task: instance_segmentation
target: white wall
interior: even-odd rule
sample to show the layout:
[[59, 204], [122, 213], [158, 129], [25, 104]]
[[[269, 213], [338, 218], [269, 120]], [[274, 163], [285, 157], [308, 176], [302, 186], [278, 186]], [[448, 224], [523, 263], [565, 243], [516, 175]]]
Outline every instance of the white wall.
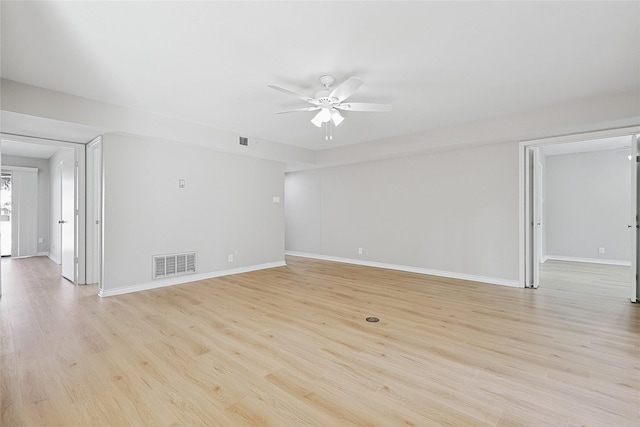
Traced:
[[[630, 262], [630, 250], [627, 226], [629, 213], [630, 169], [627, 151], [599, 151], [583, 153], [550, 156], [546, 158], [545, 191], [545, 217], [546, 221], [545, 234], [547, 257], [551, 258], [624, 262]], [[599, 254], [598, 248], [605, 248], [605, 254]]]
[[[218, 153], [209, 150], [167, 143], [154, 139], [105, 134], [103, 138], [104, 197], [103, 261], [104, 269], [103, 291], [107, 294], [152, 286], [152, 255], [197, 251], [198, 275], [284, 261], [284, 220], [283, 203], [273, 203], [273, 196], [283, 197], [284, 164], [278, 162]], [[185, 179], [185, 188], [179, 188], [179, 179]], [[226, 260], [229, 254], [234, 254], [234, 261], [230, 263]]]
[[34, 116], [65, 123], [73, 123], [96, 130], [95, 136], [104, 133], [117, 132], [175, 141], [227, 153], [305, 165], [315, 163], [315, 151], [263, 139], [255, 139], [252, 135], [242, 134], [249, 139], [249, 147], [238, 145], [238, 133], [213, 128], [199, 123], [189, 122], [164, 116], [116, 106], [59, 92], [28, 85], [0, 78], [0, 89], [2, 93], [2, 115], [9, 118], [14, 114], [19, 114], [19, 120], [29, 120], [28, 116]]
[[[518, 279], [518, 144], [510, 143], [442, 152], [425, 155], [286, 174], [286, 247], [288, 251], [428, 269], [456, 276], [473, 276], [495, 282], [515, 283]], [[357, 255], [361, 246], [363, 254]]]
[[48, 159], [43, 159], [27, 157], [3, 155], [2, 158], [2, 165], [38, 168], [38, 197], [37, 204], [38, 208], [37, 219], [37, 237], [43, 239], [43, 243], [37, 243], [37, 252], [40, 254], [47, 254], [49, 250], [49, 212], [50, 208], [49, 197], [50, 188], [49, 183], [49, 163]]
[[61, 148], [49, 160], [49, 165], [50, 179], [49, 177], [50, 188], [49, 192], [50, 196], [50, 226], [49, 257], [55, 262], [61, 264], [61, 249], [60, 245], [61, 239], [60, 226], [57, 222], [60, 220], [61, 192], [61, 179], [60, 162], [63, 161], [64, 175], [73, 177], [74, 173], [74, 163], [75, 155], [72, 149]]

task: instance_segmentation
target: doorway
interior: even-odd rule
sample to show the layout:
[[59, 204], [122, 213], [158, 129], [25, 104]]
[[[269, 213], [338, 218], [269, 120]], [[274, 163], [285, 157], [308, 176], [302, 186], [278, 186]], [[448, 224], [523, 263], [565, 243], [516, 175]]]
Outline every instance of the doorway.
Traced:
[[[39, 175], [42, 179], [37, 182], [39, 194], [43, 194], [44, 199], [38, 199], [39, 212], [46, 212], [37, 217], [37, 234], [28, 240], [36, 246], [32, 255], [46, 256], [60, 266], [62, 275], [75, 284], [85, 284], [85, 144], [25, 136], [2, 134], [1, 154], [3, 162], [39, 162], [37, 167], [44, 162]], [[6, 245], [8, 235], [3, 231], [0, 235], [0, 245]], [[16, 206], [14, 202], [11, 218], [15, 221], [17, 217]], [[12, 181], [12, 190], [15, 194], [16, 183]]]
[[636, 163], [629, 161], [631, 147], [635, 146], [635, 134], [640, 128], [630, 128], [521, 143], [521, 250], [520, 281], [523, 286], [537, 288], [541, 281], [555, 280], [553, 276], [559, 274], [573, 280], [567, 274], [594, 274], [594, 281], [604, 285], [610, 278], [615, 288], [620, 286], [620, 277], [624, 277], [625, 294], [635, 303], [638, 293], [638, 285], [635, 272], [637, 257], [636, 199], [637, 179], [628, 175], [635, 170]]

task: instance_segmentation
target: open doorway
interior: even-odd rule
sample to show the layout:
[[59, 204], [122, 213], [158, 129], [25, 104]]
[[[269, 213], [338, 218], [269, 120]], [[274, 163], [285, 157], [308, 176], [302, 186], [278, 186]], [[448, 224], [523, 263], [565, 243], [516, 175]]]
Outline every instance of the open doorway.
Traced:
[[[29, 207], [33, 207], [32, 232], [26, 233], [22, 232], [20, 240], [20, 256], [42, 256], [47, 257], [60, 266], [61, 276], [76, 284], [84, 284], [84, 250], [84, 165], [85, 145], [29, 137], [7, 136], [3, 134], [1, 147], [2, 153], [2, 168], [12, 171], [18, 170], [22, 172], [29, 170], [35, 171], [32, 188], [27, 189], [25, 193], [34, 201]], [[1, 231], [0, 245], [10, 251], [12, 258], [16, 258], [16, 222], [25, 223], [24, 212], [19, 212], [14, 200], [11, 207], [11, 217], [2, 219], [10, 219], [14, 230], [11, 234]], [[16, 198], [16, 177], [12, 176], [11, 183], [12, 199]], [[2, 207], [8, 199], [5, 190], [2, 195]], [[2, 188], [6, 188], [8, 184], [3, 175]], [[12, 250], [8, 249], [11, 236]], [[22, 250], [28, 246], [28, 253]]]
[[635, 300], [638, 291], [635, 270], [637, 253], [636, 198], [637, 180], [631, 176], [636, 167], [635, 156], [631, 153], [637, 129], [630, 129], [537, 141], [522, 144], [523, 183], [522, 248], [521, 281], [527, 287], [540, 288], [546, 292], [571, 292], [575, 295], [588, 295]]
[[539, 278], [540, 289], [546, 293], [577, 293], [581, 295], [622, 300], [630, 297], [627, 282], [631, 267], [631, 250], [627, 227], [630, 208], [630, 197], [631, 187], [630, 164], [631, 136], [623, 136], [540, 147], [538, 159], [540, 194], [538, 205], [541, 220], [538, 235], [540, 253]]

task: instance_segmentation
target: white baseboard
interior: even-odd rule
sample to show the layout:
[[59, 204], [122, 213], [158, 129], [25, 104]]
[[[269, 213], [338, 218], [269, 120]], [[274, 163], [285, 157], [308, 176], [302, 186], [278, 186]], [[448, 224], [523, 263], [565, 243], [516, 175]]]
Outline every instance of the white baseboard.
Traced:
[[51, 259], [48, 252], [43, 252], [45, 251], [41, 252], [38, 252], [32, 255], [16, 256], [11, 256], [12, 259], [20, 259], [25, 258], [40, 257], [45, 256]]
[[151, 282], [105, 290], [101, 289], [98, 294], [101, 297], [105, 297], [118, 295], [154, 289], [197, 281], [213, 278], [243, 273], [260, 270], [284, 266], [286, 265], [286, 261], [280, 261], [276, 262], [268, 263], [244, 267], [207, 273], [178, 276], [173, 278], [157, 280]]
[[286, 255], [303, 257], [344, 263], [360, 265], [415, 273], [464, 280], [511, 287], [521, 287], [520, 283], [516, 280], [510, 280], [459, 273], [408, 266], [375, 262], [346, 258], [290, 251], [285, 251]]
[[61, 264], [61, 262], [58, 258], [54, 257], [51, 253], [47, 253], [46, 255], [50, 260], [59, 265]]
[[606, 259], [590, 258], [574, 257], [551, 255], [544, 256], [542, 261], [543, 263], [548, 260], [563, 261], [575, 262], [586, 263], [591, 263], [612, 265], [625, 266], [630, 266], [632, 262], [624, 260], [616, 260]]

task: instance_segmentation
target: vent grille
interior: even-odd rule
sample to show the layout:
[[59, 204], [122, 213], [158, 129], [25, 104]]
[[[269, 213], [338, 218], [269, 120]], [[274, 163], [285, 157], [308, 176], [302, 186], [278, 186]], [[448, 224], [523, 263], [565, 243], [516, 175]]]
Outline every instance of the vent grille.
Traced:
[[196, 273], [196, 252], [187, 252], [189, 253], [184, 253], [153, 256], [153, 278], [155, 279], [178, 275]]
[[248, 138], [239, 136], [239, 144], [243, 146], [248, 146]]

